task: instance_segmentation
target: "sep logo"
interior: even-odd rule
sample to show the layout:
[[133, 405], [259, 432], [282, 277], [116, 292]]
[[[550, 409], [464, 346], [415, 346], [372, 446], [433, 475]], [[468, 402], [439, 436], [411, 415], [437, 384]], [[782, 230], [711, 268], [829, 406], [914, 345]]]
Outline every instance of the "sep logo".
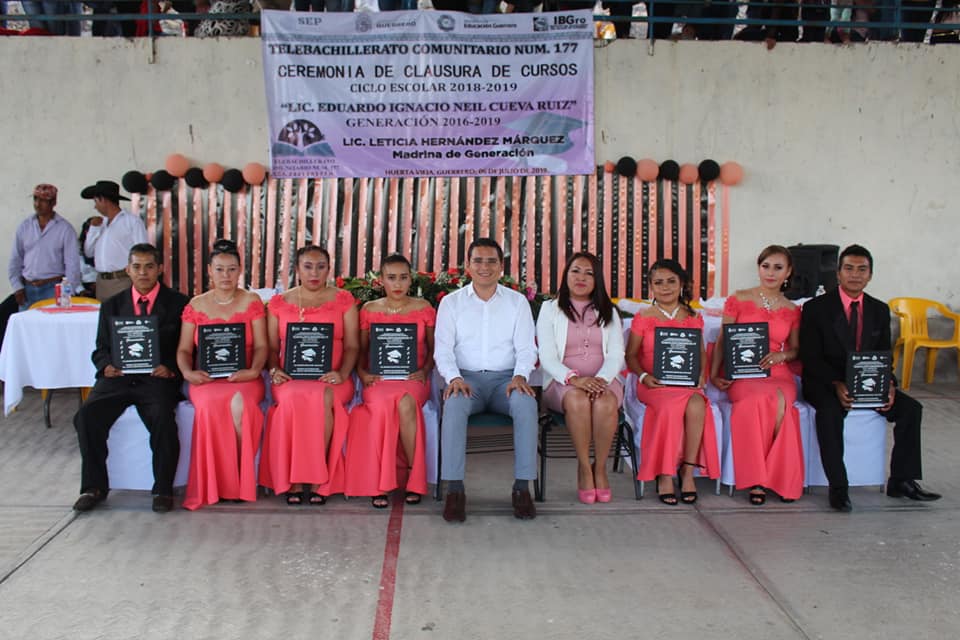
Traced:
[[355, 25], [357, 32], [365, 33], [371, 30], [373, 26], [372, 19], [367, 12], [361, 12], [357, 14]]
[[536, 32], [544, 32], [549, 30], [547, 19], [546, 17], [533, 17], [533, 30]]

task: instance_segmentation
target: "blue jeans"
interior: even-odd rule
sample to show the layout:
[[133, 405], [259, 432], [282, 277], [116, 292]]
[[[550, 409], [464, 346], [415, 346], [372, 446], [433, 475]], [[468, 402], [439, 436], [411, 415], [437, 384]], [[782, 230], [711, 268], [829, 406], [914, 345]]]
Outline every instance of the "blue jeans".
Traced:
[[355, 8], [355, 0], [294, 0], [294, 7], [295, 11], [310, 11], [319, 12], [323, 11], [332, 12], [353, 12]]
[[41, 286], [34, 286], [29, 284], [25, 284], [24, 291], [26, 298], [26, 303], [20, 306], [21, 311], [28, 309], [31, 304], [38, 301], [54, 297], [55, 287], [56, 283], [49, 283]]
[[378, 0], [379, 9], [383, 12], [387, 11], [408, 10], [417, 10], [417, 0]]
[[[47, 15], [82, 14], [82, 3], [27, 0], [22, 0], [24, 13], [28, 15]], [[55, 21], [35, 20], [29, 20], [30, 28], [40, 28], [45, 29], [54, 35], [60, 35], [79, 36], [81, 32], [81, 22], [77, 20], [59, 20]]]
[[514, 390], [508, 398], [506, 389], [513, 376], [513, 370], [488, 372], [460, 371], [473, 393], [471, 397], [455, 395], [444, 401], [441, 428], [442, 465], [441, 478], [445, 480], [463, 480], [465, 473], [466, 441], [467, 423], [470, 415], [487, 411], [510, 415], [513, 421], [515, 479], [534, 480], [537, 476], [536, 462], [538, 427], [538, 408], [536, 398]]

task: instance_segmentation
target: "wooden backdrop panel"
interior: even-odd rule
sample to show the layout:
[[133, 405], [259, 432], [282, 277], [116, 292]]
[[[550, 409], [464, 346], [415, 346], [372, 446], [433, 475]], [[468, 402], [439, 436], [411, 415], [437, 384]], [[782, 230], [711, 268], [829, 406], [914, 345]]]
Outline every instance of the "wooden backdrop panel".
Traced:
[[332, 256], [332, 276], [358, 276], [377, 269], [381, 258], [398, 251], [409, 257], [417, 271], [440, 271], [464, 263], [466, 249], [476, 237], [494, 237], [505, 250], [505, 274], [542, 292], [556, 292], [568, 256], [581, 249], [599, 254], [607, 286], [614, 297], [647, 297], [646, 267], [658, 258], [673, 258], [685, 265], [701, 298], [726, 292], [730, 210], [728, 188], [718, 183], [687, 185], [669, 181], [648, 182], [605, 173], [601, 167], [591, 176], [553, 176], [457, 178], [268, 179], [264, 184], [229, 193], [216, 183], [204, 189], [192, 189], [179, 179], [171, 192], [150, 191], [133, 199], [131, 209], [145, 219], [149, 240], [163, 249], [166, 282], [192, 296], [209, 284], [204, 259], [215, 238], [235, 239], [244, 261], [244, 284], [255, 288], [292, 285], [296, 249], [310, 243], [326, 248]]

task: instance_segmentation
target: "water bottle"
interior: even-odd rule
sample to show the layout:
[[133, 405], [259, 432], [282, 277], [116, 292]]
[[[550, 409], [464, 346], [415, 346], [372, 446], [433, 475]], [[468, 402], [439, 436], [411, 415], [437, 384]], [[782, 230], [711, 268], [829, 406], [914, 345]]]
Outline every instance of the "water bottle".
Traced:
[[61, 281], [60, 292], [60, 298], [57, 304], [62, 308], [70, 308], [72, 303], [71, 299], [72, 295], [72, 285], [65, 276]]
[[284, 283], [282, 279], [277, 279], [275, 286], [275, 294], [279, 295], [285, 292], [285, 288]]

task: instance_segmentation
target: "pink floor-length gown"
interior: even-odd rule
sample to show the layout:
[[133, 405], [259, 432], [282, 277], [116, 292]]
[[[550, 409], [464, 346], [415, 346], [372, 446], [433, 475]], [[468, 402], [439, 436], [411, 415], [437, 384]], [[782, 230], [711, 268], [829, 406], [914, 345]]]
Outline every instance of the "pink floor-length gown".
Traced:
[[[430, 383], [402, 380], [383, 380], [363, 389], [363, 404], [354, 408], [351, 414], [347, 445], [346, 480], [346, 495], [371, 496], [385, 494], [400, 486], [399, 476], [407, 473], [406, 490], [422, 495], [427, 493], [425, 453], [425, 430], [422, 407], [429, 397]], [[400, 315], [360, 310], [360, 330], [369, 330], [371, 323], [409, 323], [417, 325], [417, 344], [418, 368], [422, 368], [426, 358], [426, 327], [435, 327], [436, 313], [432, 307], [428, 306], [412, 312]], [[410, 395], [417, 404], [416, 417], [417, 423], [414, 459], [407, 462], [403, 449], [398, 440], [400, 427], [398, 409], [399, 403], [404, 395]]]
[[[260, 445], [263, 423], [263, 415], [260, 405], [264, 398], [264, 386], [261, 378], [245, 382], [230, 382], [222, 378], [202, 385], [189, 385], [189, 396], [195, 411], [188, 481], [183, 507], [193, 510], [225, 499], [256, 500], [257, 478], [255, 459]], [[211, 318], [190, 306], [184, 308], [182, 319], [197, 326], [216, 324], [241, 323], [245, 324], [246, 358], [247, 365], [251, 363], [253, 348], [253, 321], [265, 317], [264, 306], [257, 300], [227, 319]], [[231, 402], [237, 393], [244, 400], [240, 425], [240, 452], [237, 451], [237, 433], [231, 410]], [[198, 329], [193, 337], [197, 343]]]
[[[691, 387], [666, 386], [659, 388], [650, 388], [641, 383], [637, 387], [637, 398], [646, 405], [641, 442], [640, 462], [637, 478], [642, 481], [654, 480], [658, 475], [676, 475], [683, 458], [684, 432], [684, 414], [689, 399], [694, 395], [702, 396], [705, 404], [704, 430], [696, 460], [688, 460], [702, 466], [701, 474], [713, 479], [719, 477], [720, 467], [713, 416], [709, 401], [701, 390]], [[703, 329], [703, 321], [699, 316], [689, 317], [683, 320], [636, 316], [631, 325], [631, 332], [643, 337], [639, 353], [642, 369], [651, 374], [653, 370], [654, 332], [657, 327], [678, 327]]]
[[[794, 374], [787, 363], [773, 365], [769, 378], [735, 380], [727, 392], [731, 404], [731, 442], [737, 489], [749, 488], [758, 485], [772, 490], [785, 499], [796, 499], [802, 496], [804, 476], [803, 453], [798, 411], [794, 405], [796, 398], [796, 385]], [[781, 308], [771, 312], [759, 307], [753, 301], [742, 301], [731, 295], [725, 303], [723, 314], [738, 323], [767, 322], [769, 327], [770, 352], [785, 351], [791, 331], [799, 327], [800, 308]], [[783, 395], [785, 410], [779, 431], [774, 438], [778, 406], [778, 392]]]
[[[349, 377], [339, 384], [330, 384], [316, 380], [291, 380], [271, 388], [275, 405], [268, 411], [266, 435], [261, 456], [260, 483], [280, 494], [289, 491], [292, 484], [318, 485], [317, 493], [325, 496], [343, 492], [344, 478], [344, 447], [349, 419], [347, 407], [354, 395], [354, 378]], [[302, 318], [299, 305], [285, 302], [280, 294], [269, 301], [268, 312], [277, 318], [279, 328], [281, 369], [285, 348], [286, 326], [292, 322], [315, 322], [332, 323], [334, 328], [332, 368], [339, 369], [343, 355], [344, 315], [356, 301], [347, 291], [338, 291], [334, 298], [318, 307], [303, 308]], [[324, 427], [324, 395], [327, 388], [334, 390], [333, 408], [334, 424], [329, 450], [325, 447]]]

